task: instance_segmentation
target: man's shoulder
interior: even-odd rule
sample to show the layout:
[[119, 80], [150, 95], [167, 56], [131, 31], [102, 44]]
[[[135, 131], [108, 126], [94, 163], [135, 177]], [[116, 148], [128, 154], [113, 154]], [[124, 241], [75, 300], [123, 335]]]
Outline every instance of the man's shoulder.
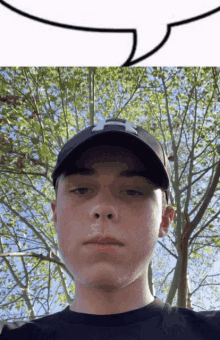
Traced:
[[41, 317], [39, 317], [30, 321], [21, 321], [5, 322], [0, 320], [0, 340], [7, 339], [13, 339], [14, 335], [16, 336], [20, 334], [23, 336], [22, 339], [26, 339], [25, 335], [28, 334], [30, 339], [30, 334], [33, 329], [36, 333], [43, 327], [52, 327], [60, 319], [60, 315], [62, 311]]
[[29, 323], [29, 321], [17, 321], [9, 322], [1, 321], [0, 319], [0, 340], [7, 340], [12, 339], [18, 336], [18, 333], [22, 334], [21, 331], [16, 332], [18, 331], [16, 330], [21, 330], [23, 326]]
[[213, 319], [220, 321], [220, 310], [216, 310], [196, 311], [191, 309], [180, 307], [174, 306], [170, 306], [170, 304], [167, 310], [169, 313], [173, 315], [178, 314], [183, 315], [190, 318], [204, 318], [208, 320], [215, 320]]
[[218, 334], [219, 337], [220, 333], [220, 310], [204, 311], [196, 311], [189, 309], [181, 307], [173, 307], [169, 306], [164, 308], [164, 320], [163, 320], [165, 324], [169, 324], [173, 331], [175, 329], [181, 330], [180, 329], [184, 330], [188, 329], [190, 333], [191, 332], [195, 334], [201, 332], [201, 335], [209, 332]]
[[218, 327], [220, 331], [220, 310], [214, 310], [212, 311], [203, 311], [195, 312], [200, 319], [205, 319], [207, 323], [212, 324]]
[[153, 309], [155, 321], [156, 328], [158, 333], [157, 337], [161, 337], [161, 333], [164, 339], [167, 338], [171, 339], [176, 338], [181, 339], [198, 339], [202, 340], [211, 339], [215, 339], [220, 337], [220, 310], [197, 311], [183, 307], [173, 306], [166, 302], [165, 303], [156, 297], [154, 302], [151, 306]]
[[15, 329], [19, 327], [20, 327], [25, 324], [29, 322], [27, 321], [19, 321], [9, 322], [5, 322], [0, 320], [0, 335], [4, 326], [5, 328], [5, 326], [9, 329]]

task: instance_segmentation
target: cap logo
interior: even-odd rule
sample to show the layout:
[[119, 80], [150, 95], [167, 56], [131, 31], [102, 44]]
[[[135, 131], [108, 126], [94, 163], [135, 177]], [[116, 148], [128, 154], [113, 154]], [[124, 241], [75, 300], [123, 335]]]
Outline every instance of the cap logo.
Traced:
[[94, 124], [95, 126], [92, 130], [92, 132], [100, 131], [104, 130], [105, 126], [111, 125], [115, 125], [122, 126], [124, 129], [124, 131], [138, 135], [138, 133], [135, 129], [137, 128], [137, 125], [133, 122], [125, 121], [125, 124], [124, 122], [116, 121], [107, 121], [107, 119], [103, 120], [101, 120]]

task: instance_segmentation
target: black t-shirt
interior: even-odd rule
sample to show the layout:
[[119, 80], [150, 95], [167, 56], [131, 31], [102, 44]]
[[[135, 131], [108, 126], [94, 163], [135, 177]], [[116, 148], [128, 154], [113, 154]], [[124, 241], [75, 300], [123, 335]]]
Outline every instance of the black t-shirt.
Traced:
[[209, 311], [197, 312], [181, 307], [171, 307], [168, 303], [164, 304], [161, 300], [156, 297], [154, 301], [145, 307], [123, 313], [107, 315], [98, 315], [73, 312], [68, 306], [64, 310], [45, 317], [34, 320], [30, 322], [20, 322], [6, 323], [0, 322], [0, 340], [38, 340], [67, 340], [71, 339], [84, 340], [163, 340], [167, 339], [170, 340], [220, 340], [220, 311]]

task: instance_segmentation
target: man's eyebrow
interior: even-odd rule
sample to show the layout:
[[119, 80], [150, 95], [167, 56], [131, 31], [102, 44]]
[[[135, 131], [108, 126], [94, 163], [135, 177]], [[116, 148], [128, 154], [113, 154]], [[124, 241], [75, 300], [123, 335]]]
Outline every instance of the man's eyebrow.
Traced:
[[[124, 170], [116, 177], [129, 177], [140, 176], [149, 181], [150, 181], [146, 173], [146, 169], [145, 171], [129, 170]], [[95, 169], [83, 168], [76, 168], [73, 170], [68, 174], [64, 177], [68, 177], [72, 175], [92, 175], [97, 174], [97, 171]]]

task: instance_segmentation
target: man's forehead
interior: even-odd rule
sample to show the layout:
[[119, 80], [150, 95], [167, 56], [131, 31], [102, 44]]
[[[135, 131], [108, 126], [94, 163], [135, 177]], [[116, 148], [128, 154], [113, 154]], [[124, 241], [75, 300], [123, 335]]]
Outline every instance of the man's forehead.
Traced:
[[92, 167], [90, 168], [86, 167], [76, 168], [72, 170], [71, 169], [70, 175], [73, 176], [81, 175], [82, 176], [89, 176], [108, 173], [116, 174], [118, 178], [119, 177], [132, 177], [140, 174], [142, 172], [137, 170], [139, 169], [125, 169], [119, 168], [119, 169], [112, 167], [106, 167], [100, 166], [98, 167]]
[[112, 167], [104, 167], [98, 166], [100, 167], [93, 167], [89, 168], [87, 167], [75, 168], [71, 170], [69, 170], [66, 176], [66, 178], [70, 180], [75, 179], [88, 178], [92, 178], [96, 176], [104, 174], [108, 174], [120, 179], [121, 178], [129, 178], [134, 179], [134, 178], [138, 179], [138, 178], [147, 183], [153, 184], [150, 179], [150, 175], [147, 175], [146, 169], [130, 168], [126, 167], [126, 169]]
[[141, 167], [144, 168], [144, 164], [142, 162], [139, 157], [130, 150], [129, 149], [110, 146], [104, 148], [104, 145], [100, 145], [86, 150], [80, 155], [76, 158], [75, 165], [80, 168], [84, 167], [87, 168], [99, 168], [99, 169], [107, 167], [112, 167], [110, 168], [117, 167], [119, 171], [125, 170], [137, 170]]
[[80, 167], [82, 165], [87, 167], [91, 167], [95, 162], [98, 163], [103, 163], [105, 166], [105, 162], [118, 163], [122, 163], [119, 165], [123, 166], [124, 164], [123, 163], [128, 166], [135, 167], [135, 163], [138, 166], [143, 164], [138, 156], [131, 150], [127, 148], [119, 146], [111, 145], [97, 145], [83, 151], [79, 153], [77, 158], [76, 161], [76, 165]]
[[74, 165], [74, 169], [68, 169], [67, 174], [68, 177], [73, 178], [89, 177], [90, 176], [92, 177], [103, 174], [108, 173], [112, 175], [116, 178], [136, 178], [138, 177], [145, 181], [149, 182], [152, 177], [152, 169], [150, 169], [150, 163], [149, 165], [149, 169], [147, 169], [138, 156], [129, 149], [124, 147], [108, 145], [101, 145], [99, 146], [94, 146], [88, 149], [84, 150], [76, 155]]

